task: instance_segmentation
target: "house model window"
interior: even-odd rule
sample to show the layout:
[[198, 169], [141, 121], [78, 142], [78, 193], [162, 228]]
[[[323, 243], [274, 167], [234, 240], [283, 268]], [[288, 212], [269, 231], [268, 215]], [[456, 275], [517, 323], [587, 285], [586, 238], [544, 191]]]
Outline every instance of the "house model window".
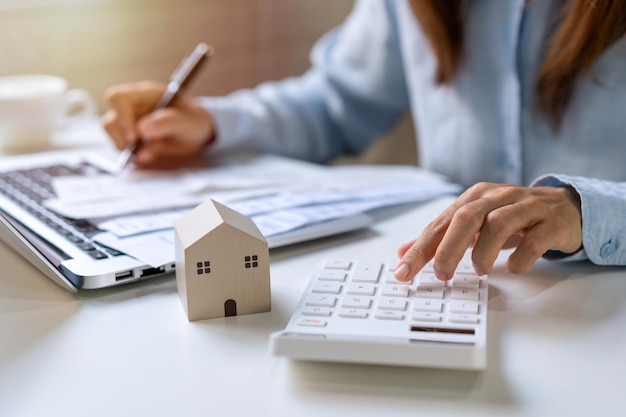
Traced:
[[197, 273], [198, 275], [207, 274], [211, 273], [211, 270], [210, 265], [211, 267], [210, 261], [205, 261], [201, 262], [197, 262], [196, 265], [197, 269]]
[[245, 268], [255, 268], [259, 266], [258, 260], [258, 256], [257, 255], [254, 255], [250, 256], [245, 256], [244, 258], [245, 264]]

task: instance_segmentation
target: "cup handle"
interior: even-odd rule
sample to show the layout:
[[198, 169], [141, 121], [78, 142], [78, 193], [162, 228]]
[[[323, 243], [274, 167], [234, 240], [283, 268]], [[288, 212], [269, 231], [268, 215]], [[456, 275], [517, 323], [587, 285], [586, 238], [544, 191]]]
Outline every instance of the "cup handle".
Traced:
[[97, 115], [97, 106], [94, 98], [87, 90], [81, 89], [69, 89], [65, 95], [65, 117], [63, 122], [61, 128], [66, 128], [84, 123], [96, 117]]

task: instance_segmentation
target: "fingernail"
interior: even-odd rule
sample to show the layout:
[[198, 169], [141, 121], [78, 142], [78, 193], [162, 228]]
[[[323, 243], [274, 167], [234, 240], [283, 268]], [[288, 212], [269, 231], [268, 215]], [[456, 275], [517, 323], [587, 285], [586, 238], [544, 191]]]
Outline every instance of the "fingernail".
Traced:
[[451, 277], [449, 273], [441, 269], [439, 265], [435, 263], [433, 267], [434, 272], [436, 277], [440, 280], [445, 281], [449, 280]]
[[399, 264], [396, 268], [394, 272], [394, 276], [397, 280], [401, 281], [405, 281], [408, 280], [409, 276], [410, 270], [409, 266], [405, 263], [404, 262]]

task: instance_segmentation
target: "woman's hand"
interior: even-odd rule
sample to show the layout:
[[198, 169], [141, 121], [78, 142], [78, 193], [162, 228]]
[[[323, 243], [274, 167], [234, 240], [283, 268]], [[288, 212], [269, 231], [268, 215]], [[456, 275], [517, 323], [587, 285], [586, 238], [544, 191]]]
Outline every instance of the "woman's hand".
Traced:
[[403, 281], [411, 280], [433, 257], [435, 275], [441, 280], [451, 279], [456, 268], [468, 248], [472, 247], [472, 261], [477, 274], [490, 274], [500, 249], [515, 248], [505, 264], [507, 271], [516, 274], [526, 273], [547, 250], [555, 250], [569, 254], [578, 251], [582, 244], [582, 234], [580, 197], [572, 187], [518, 187], [509, 185], [480, 183], [467, 190], [449, 207], [430, 223], [416, 240], [401, 246], [398, 251], [401, 260], [395, 272], [396, 279]]
[[215, 133], [213, 120], [210, 114], [190, 98], [177, 97], [169, 107], [152, 111], [167, 85], [157, 82], [144, 81], [140, 82], [118, 85], [109, 88], [104, 95], [110, 108], [103, 117], [103, 125], [118, 149], [124, 149], [130, 144], [142, 140], [133, 160], [134, 165], [146, 168], [153, 168], [185, 165], [185, 161], [199, 155], [206, 146], [213, 141]]

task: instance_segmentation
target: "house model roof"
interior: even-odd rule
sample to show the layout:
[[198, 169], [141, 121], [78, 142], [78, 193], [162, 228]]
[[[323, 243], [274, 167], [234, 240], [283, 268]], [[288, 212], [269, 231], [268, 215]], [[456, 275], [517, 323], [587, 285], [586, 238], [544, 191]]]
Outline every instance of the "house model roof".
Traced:
[[225, 223], [246, 233], [260, 240], [266, 241], [264, 237], [254, 222], [248, 217], [214, 200], [209, 200], [200, 204], [178, 220], [175, 226], [177, 230], [184, 230], [185, 232], [179, 235], [181, 242], [184, 246], [189, 246], [203, 237], [212, 230]]

